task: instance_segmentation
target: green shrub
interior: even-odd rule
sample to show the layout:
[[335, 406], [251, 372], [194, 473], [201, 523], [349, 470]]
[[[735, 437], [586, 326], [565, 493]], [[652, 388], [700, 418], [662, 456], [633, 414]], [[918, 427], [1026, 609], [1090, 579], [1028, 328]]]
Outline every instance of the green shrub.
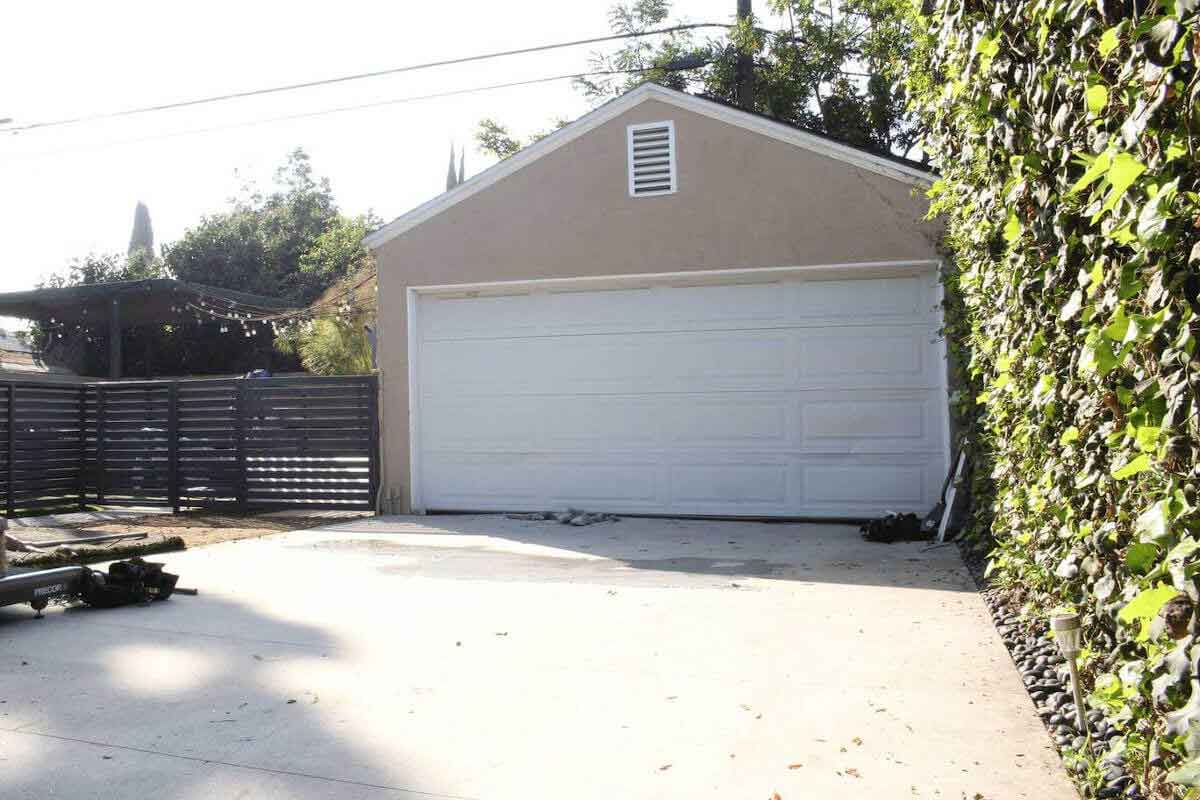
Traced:
[[[931, 192], [934, 212], [946, 216], [953, 263], [945, 279], [958, 296], [947, 312], [947, 336], [960, 351], [965, 391], [958, 397], [978, 463], [976, 532], [992, 536], [992, 576], [1024, 597], [1032, 614], [1066, 603], [1083, 613], [1090, 647], [1085, 657], [1093, 701], [1113, 717], [1123, 732], [1131, 773], [1150, 791], [1183, 792], [1165, 785], [1167, 772], [1200, 755], [1200, 645], [1194, 643], [1200, 521], [1195, 484], [1200, 481], [1197, 399], [1200, 381], [1196, 352], [1200, 283], [1200, 160], [1197, 0], [1013, 0], [1005, 2], [930, 0], [916, 16], [918, 48], [907, 82], [915, 106], [930, 130], [925, 146], [941, 176]], [[1187, 767], [1170, 776], [1175, 785], [1196, 785]]]

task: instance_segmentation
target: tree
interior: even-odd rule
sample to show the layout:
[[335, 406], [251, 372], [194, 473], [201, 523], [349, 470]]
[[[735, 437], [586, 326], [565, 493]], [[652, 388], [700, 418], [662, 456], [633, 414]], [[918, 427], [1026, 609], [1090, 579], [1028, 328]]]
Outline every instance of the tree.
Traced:
[[154, 254], [154, 235], [151, 220], [147, 206], [139, 201], [136, 206], [133, 226], [127, 254], [133, 256], [138, 253], [149, 254], [152, 258]]
[[[574, 85], [590, 99], [599, 102], [623, 93], [648, 80], [681, 91], [686, 91], [702, 83], [701, 68], [712, 60], [712, 53], [722, 45], [716, 40], [697, 46], [692, 31], [684, 30], [663, 35], [661, 39], [631, 38], [626, 45], [611, 54], [593, 54], [589, 71], [618, 73], [613, 75], [576, 78]], [[614, 34], [639, 34], [649, 30], [670, 26], [671, 0], [633, 0], [612, 6], [608, 15], [609, 26]], [[697, 69], [683, 70], [673, 68], [676, 63], [693, 63]]]
[[[363, 235], [381, 222], [371, 214], [350, 219], [339, 212], [328, 181], [314, 176], [308, 156], [298, 148], [275, 173], [274, 184], [267, 194], [247, 186], [225, 211], [202, 218], [176, 242], [164, 247], [162, 260], [145, 247], [131, 248], [129, 256], [91, 256], [73, 263], [65, 273], [49, 277], [42, 286], [63, 286], [164, 277], [283, 299], [301, 309], [346, 276], [369, 271], [370, 257], [362, 242]], [[297, 355], [276, 350], [272, 325], [264, 324], [243, 327], [216, 320], [202, 324], [186, 323], [130, 329], [125, 333], [125, 373], [173, 374], [240, 373], [262, 366], [278, 371], [298, 368]], [[40, 343], [81, 351], [78, 368], [86, 374], [106, 374], [106, 350], [99, 341], [87, 341], [85, 335], [99, 339], [107, 333], [76, 333], [54, 330], [52, 342], [48, 331], [40, 331]]]
[[274, 192], [264, 195], [251, 188], [233, 201], [230, 210], [203, 218], [177, 242], [164, 247], [164, 259], [171, 272], [181, 280], [269, 296], [304, 305], [351, 268], [352, 253], [344, 250], [345, 263], [324, 262], [322, 269], [302, 269], [302, 259], [326, 231], [342, 222], [328, 179], [314, 178], [308, 155], [298, 148], [289, 155], [285, 164], [276, 171]]
[[331, 375], [364, 374], [373, 370], [373, 353], [365, 328], [374, 327], [377, 274], [373, 260], [367, 255], [357, 271], [327, 289], [309, 309], [307, 318], [283, 326], [276, 340], [276, 347], [283, 353], [298, 356], [305, 369], [316, 374]]
[[73, 286], [168, 277], [167, 270], [163, 262], [150, 259], [112, 254], [102, 255], [90, 254], [84, 258], [75, 260], [69, 265], [65, 273], [51, 274], [39, 283], [37, 288], [59, 288]]
[[569, 119], [557, 118], [552, 121], [551, 127], [535, 132], [523, 141], [512, 134], [507, 127], [491, 119], [484, 119], [479, 123], [475, 136], [478, 149], [485, 154], [489, 154], [501, 160], [509, 157], [528, 145], [537, 142], [571, 122]]
[[478, 149], [483, 152], [492, 155], [500, 160], [507, 158], [519, 151], [524, 146], [521, 141], [511, 135], [507, 127], [492, 119], [486, 118], [478, 123], [475, 136]]
[[[913, 46], [906, 0], [769, 0], [769, 8], [787, 22], [781, 30], [764, 30], [755, 19], [740, 22], [726, 35], [697, 42], [691, 31], [677, 31], [657, 38], [634, 38], [613, 53], [594, 55], [590, 71], [617, 73], [577, 79], [576, 86], [593, 102], [602, 102], [649, 81], [735, 105], [738, 51], [747, 50], [754, 55], [755, 111], [870, 151], [903, 155], [912, 154], [920, 135], [920, 126], [908, 109], [901, 78]], [[634, 0], [616, 5], [608, 17], [614, 33], [633, 33], [670, 26], [671, 0]], [[483, 152], [510, 155], [520, 143], [493, 119], [482, 121], [475, 135]]]
[[[308, 154], [297, 148], [276, 172], [273, 190], [266, 195], [249, 186], [227, 211], [206, 217], [177, 242], [164, 248], [164, 261], [178, 279], [287, 300], [300, 309], [307, 306], [329, 287], [364, 268], [369, 258], [361, 237], [380, 222], [372, 214], [350, 219], [339, 212], [328, 179], [314, 177]], [[184, 361], [192, 372], [243, 372], [253, 368], [294, 369], [296, 352], [274, 347], [274, 330], [264, 324], [246, 332], [235, 326], [223, 334], [218, 323], [192, 328]], [[231, 333], [245, 338], [236, 348], [229, 347]]]
[[445, 190], [450, 191], [458, 185], [459, 181], [455, 169], [455, 156], [453, 142], [450, 146], [448, 170], [446, 180]]
[[329, 317], [320, 317], [299, 323], [277, 338], [276, 345], [282, 352], [298, 356], [302, 365], [308, 371], [320, 375], [340, 375], [369, 374], [373, 368], [371, 346], [366, 333], [366, 314], [356, 314], [349, 318]]

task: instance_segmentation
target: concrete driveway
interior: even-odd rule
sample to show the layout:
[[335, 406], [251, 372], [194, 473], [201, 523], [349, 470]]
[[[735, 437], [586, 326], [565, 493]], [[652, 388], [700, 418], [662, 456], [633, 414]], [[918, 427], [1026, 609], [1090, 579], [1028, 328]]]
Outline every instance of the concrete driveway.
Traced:
[[851, 526], [628, 519], [584, 528], [476, 516], [375, 519], [220, 545], [162, 558], [201, 594], [150, 606], [104, 611], [58, 609], [36, 622], [27, 607], [0, 609], [0, 792], [5, 798], [571, 798], [831, 798], [1072, 798], [1074, 793], [953, 548], [865, 544]]

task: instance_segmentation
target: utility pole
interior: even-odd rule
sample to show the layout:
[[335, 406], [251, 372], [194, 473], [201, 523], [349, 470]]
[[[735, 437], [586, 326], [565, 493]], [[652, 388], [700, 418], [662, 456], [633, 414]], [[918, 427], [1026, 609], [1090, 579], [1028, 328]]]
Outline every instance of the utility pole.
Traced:
[[[737, 58], [736, 67], [736, 98], [740, 107], [749, 111], [753, 111], [755, 107], [754, 94], [754, 72], [753, 53], [746, 47], [740, 47]], [[737, 0], [737, 16], [739, 24], [744, 21], [748, 23], [752, 18], [752, 0]]]

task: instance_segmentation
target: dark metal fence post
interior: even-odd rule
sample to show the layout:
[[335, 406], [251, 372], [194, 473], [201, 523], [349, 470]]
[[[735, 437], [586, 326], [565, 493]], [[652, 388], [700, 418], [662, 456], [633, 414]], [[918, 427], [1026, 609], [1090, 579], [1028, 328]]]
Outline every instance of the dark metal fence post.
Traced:
[[97, 438], [97, 444], [96, 465], [97, 503], [102, 506], [105, 501], [107, 477], [105, 440], [106, 405], [105, 388], [100, 384], [97, 388], [97, 420], [96, 424]]
[[15, 514], [15, 502], [14, 497], [15, 491], [14, 478], [15, 456], [15, 429], [16, 387], [15, 383], [8, 383], [7, 442], [7, 482], [6, 505], [6, 516], [12, 518]]
[[380, 431], [378, 407], [378, 393], [379, 389], [377, 377], [372, 376], [367, 379], [368, 396], [366, 405], [370, 418], [369, 496], [368, 501], [370, 509], [378, 513], [378, 500], [380, 485]]
[[247, 409], [246, 380], [236, 380], [236, 413], [235, 434], [237, 467], [236, 478], [236, 496], [238, 511], [245, 511], [247, 504], [247, 469], [245, 449], [245, 436]]
[[167, 425], [168, 447], [168, 501], [172, 508], [172, 513], [178, 513], [180, 509], [180, 490], [178, 468], [178, 419], [179, 415], [178, 394], [178, 381], [171, 381], [168, 387], [168, 414]]
[[81, 511], [86, 509], [87, 501], [87, 403], [88, 386], [82, 385], [79, 392], [79, 445], [80, 449], [79, 458], [78, 488], [79, 492], [79, 507]]

